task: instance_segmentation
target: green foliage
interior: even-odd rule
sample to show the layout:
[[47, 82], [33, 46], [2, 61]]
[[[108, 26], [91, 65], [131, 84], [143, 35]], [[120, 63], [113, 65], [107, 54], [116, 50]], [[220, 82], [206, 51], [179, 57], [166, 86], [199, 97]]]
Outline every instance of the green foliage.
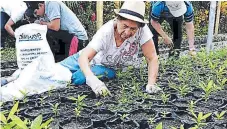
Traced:
[[57, 114], [58, 116], [58, 109], [59, 103], [57, 103], [54, 105], [50, 103], [51, 107], [52, 110], [56, 117]]
[[203, 122], [213, 113], [208, 113], [203, 115], [202, 111], [201, 113], [200, 111], [198, 115], [197, 115], [193, 112], [191, 112], [194, 118], [192, 120], [196, 122], [198, 127], [200, 127], [205, 125], [207, 124]]
[[167, 104], [165, 103], [169, 101], [170, 94], [168, 94], [162, 93], [161, 97], [163, 104]]
[[219, 113], [217, 112], [215, 112], [215, 115], [217, 120], [221, 120], [224, 119], [224, 116], [227, 111], [223, 111]]
[[75, 110], [75, 114], [77, 117], [80, 116], [81, 111], [82, 111], [84, 106], [86, 106], [86, 104], [82, 101], [88, 96], [86, 95], [82, 95], [81, 97], [79, 94], [77, 98], [71, 97], [69, 97], [69, 99], [74, 100], [77, 106], [76, 105], [74, 112]]
[[207, 101], [209, 97], [209, 96], [212, 92], [217, 90], [217, 88], [213, 81], [214, 80], [211, 80], [207, 83], [209, 84], [206, 84], [203, 82], [200, 83], [200, 86], [205, 93], [204, 97], [205, 99], [205, 101]]
[[6, 48], [0, 51], [1, 58], [1, 61], [15, 61], [16, 59], [16, 49], [14, 48]]
[[121, 115], [120, 113], [120, 119], [123, 121], [127, 120], [125, 119], [131, 114], [123, 114]]
[[163, 125], [161, 121], [156, 127], [155, 129], [163, 129]]
[[37, 116], [34, 120], [35, 121], [29, 122], [26, 118], [24, 121], [19, 118], [19, 117], [15, 115], [15, 111], [16, 113], [18, 109], [19, 102], [16, 102], [14, 106], [12, 108], [6, 119], [5, 114], [4, 116], [3, 112], [0, 112], [0, 120], [1, 126], [0, 124], [1, 129], [13, 129], [11, 128], [16, 129], [45, 129], [49, 128], [49, 124], [54, 120], [52, 118], [43, 123], [42, 122], [42, 115]]

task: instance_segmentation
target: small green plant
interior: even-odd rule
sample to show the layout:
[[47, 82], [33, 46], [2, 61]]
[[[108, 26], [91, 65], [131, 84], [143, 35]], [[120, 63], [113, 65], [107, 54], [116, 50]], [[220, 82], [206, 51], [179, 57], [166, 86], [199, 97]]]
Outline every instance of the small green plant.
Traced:
[[125, 121], [129, 115], [130, 114], [124, 114], [120, 116], [120, 119], [123, 121]]
[[197, 115], [193, 112], [191, 112], [194, 118], [192, 119], [195, 123], [196, 121], [196, 123], [199, 128], [207, 124], [205, 123], [203, 122], [213, 113], [208, 113], [203, 115], [202, 111], [201, 113], [200, 111], [198, 115]]
[[42, 107], [43, 106], [45, 97], [38, 98], [40, 99], [40, 103]]
[[81, 117], [81, 111], [82, 111], [84, 106], [85, 106], [87, 105], [83, 102], [84, 100], [87, 96], [88, 95], [81, 95], [83, 96], [78, 95], [77, 98], [72, 97], [72, 96], [68, 98], [70, 99], [74, 101], [75, 101], [76, 105], [77, 105], [74, 110], [74, 112], [76, 116], [76, 128], [78, 128], [77, 125], [77, 120], [80, 115]]
[[156, 127], [155, 129], [163, 129], [163, 125], [161, 121]]
[[110, 95], [111, 97], [111, 94], [108, 90], [104, 89], [106, 90], [102, 90], [102, 92], [101, 96], [103, 96], [105, 98]]
[[186, 95], [191, 91], [190, 86], [189, 88], [187, 84], [185, 84], [185, 85], [177, 87], [177, 91], [179, 92], [182, 97], [186, 97], [184, 96]]
[[76, 107], [74, 111], [75, 111], [75, 114], [77, 117], [80, 116], [81, 110], [83, 110], [83, 107], [87, 105], [82, 101], [88, 96], [86, 95], [85, 95], [80, 96], [79, 94], [77, 98], [71, 97], [69, 97], [69, 99], [74, 100], [77, 106]]
[[167, 116], [170, 112], [163, 111], [162, 113], [161, 111], [161, 117], [166, 118], [164, 117], [168, 117]]
[[54, 86], [50, 86], [48, 90], [48, 96], [50, 97], [52, 93], [51, 92], [54, 88]]
[[50, 104], [51, 106], [51, 108], [53, 112], [55, 115], [56, 117], [58, 114], [58, 109], [59, 103], [54, 104], [56, 105]]
[[189, 106], [190, 107], [188, 107], [190, 112], [194, 112], [194, 110], [195, 104], [199, 101], [190, 101]]
[[148, 124], [151, 125], [153, 125], [155, 121], [155, 120], [154, 116], [153, 118], [149, 118], [148, 120]]
[[52, 118], [48, 120], [44, 123], [42, 123], [42, 115], [37, 116], [34, 120], [35, 121], [29, 122], [26, 118], [23, 122], [18, 116], [15, 115], [16, 111], [17, 113], [19, 102], [16, 102], [10, 111], [7, 118], [5, 116], [2, 111], [1, 113], [0, 111], [0, 121], [1, 123], [0, 128], [3, 129], [13, 129], [11, 128], [18, 129], [22, 129], [20, 128], [25, 129], [48, 129], [49, 127], [50, 122], [53, 121], [53, 118]]
[[221, 78], [217, 80], [217, 82], [222, 90], [223, 88], [224, 90], [225, 83], [227, 82], [227, 78], [221, 79]]
[[120, 80], [123, 76], [124, 78], [124, 73], [121, 72], [123, 71], [118, 70], [116, 74], [117, 76], [118, 85], [120, 82]]
[[122, 114], [124, 115], [120, 114], [120, 118], [123, 122], [123, 129], [124, 127], [124, 122], [128, 119], [126, 118], [130, 115], [128, 114]]
[[27, 95], [30, 93], [25, 90], [27, 89], [24, 90], [19, 90], [20, 92], [23, 96], [22, 99], [23, 97], [23, 103], [25, 103], [29, 100], [27, 100]]
[[204, 84], [206, 83], [202, 82], [199, 84], [202, 89], [205, 93], [205, 95], [203, 96], [206, 102], [208, 100], [209, 96], [212, 92], [217, 90], [217, 88], [213, 81], [214, 80], [211, 80], [207, 83], [209, 84]]
[[221, 120], [224, 119], [224, 116], [227, 111], [222, 111], [221, 113], [215, 112], [215, 115], [217, 120]]
[[169, 100], [170, 94], [168, 94], [162, 93], [161, 97], [163, 104], [166, 104]]

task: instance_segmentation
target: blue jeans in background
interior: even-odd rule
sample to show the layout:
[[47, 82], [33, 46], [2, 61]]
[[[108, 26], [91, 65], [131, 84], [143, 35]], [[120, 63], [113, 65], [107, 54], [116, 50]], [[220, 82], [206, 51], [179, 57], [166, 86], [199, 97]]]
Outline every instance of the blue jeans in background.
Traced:
[[[86, 80], [85, 76], [84, 75], [79, 66], [78, 60], [79, 56], [79, 53], [75, 53], [77, 54], [72, 55], [60, 62], [61, 65], [69, 69], [72, 73], [72, 84], [79, 85], [85, 84]], [[116, 75], [115, 70], [101, 65], [93, 65], [92, 67], [91, 65], [91, 70], [94, 74], [95, 75], [102, 78], [100, 78], [101, 80], [105, 78], [111, 79], [115, 77]]]

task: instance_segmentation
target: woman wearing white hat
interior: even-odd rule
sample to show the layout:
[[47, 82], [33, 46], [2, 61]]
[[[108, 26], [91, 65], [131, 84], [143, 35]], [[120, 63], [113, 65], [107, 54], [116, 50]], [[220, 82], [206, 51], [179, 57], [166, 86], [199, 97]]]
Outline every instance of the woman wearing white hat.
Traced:
[[[183, 16], [186, 23], [186, 29], [188, 40], [189, 46], [189, 50], [190, 50], [189, 54], [194, 55], [196, 54], [195, 50], [194, 41], [194, 27], [193, 20], [194, 16], [192, 4], [190, 2], [182, 1], [156, 1], [158, 2], [154, 2], [150, 3], [152, 4], [150, 11], [150, 22], [152, 26], [150, 26], [152, 32], [154, 36], [153, 37], [154, 42], [156, 49], [157, 54], [159, 54], [158, 45], [158, 35], [162, 35], [160, 36], [165, 39], [164, 40], [165, 44], [172, 48], [172, 44], [174, 45], [169, 54], [169, 56], [174, 56], [178, 57], [180, 53], [181, 44], [182, 40], [182, 36]], [[164, 32], [161, 26], [161, 23], [165, 20], [169, 23], [173, 33], [173, 40], [170, 39], [168, 35]]]
[[161, 90], [160, 88], [155, 85], [156, 79], [158, 72], [158, 59], [152, 37], [153, 36], [148, 27], [145, 23], [147, 23], [144, 18], [145, 8], [145, 3], [141, 1], [137, 1], [133, 2], [125, 2], [119, 12], [117, 18], [111, 20], [102, 26], [97, 32], [94, 36], [92, 40], [87, 47], [82, 50], [78, 53], [71, 56], [59, 63], [68, 68], [73, 72], [72, 81], [73, 84], [82, 84], [86, 82], [92, 89], [97, 95], [102, 93], [104, 90], [109, 91], [105, 85], [102, 81], [96, 77], [102, 75], [110, 79], [115, 77], [115, 70], [117, 69], [126, 67], [133, 64], [137, 60], [139, 49], [141, 46], [144, 56], [146, 57], [148, 64], [148, 83], [146, 87], [146, 91], [150, 93], [155, 93]]

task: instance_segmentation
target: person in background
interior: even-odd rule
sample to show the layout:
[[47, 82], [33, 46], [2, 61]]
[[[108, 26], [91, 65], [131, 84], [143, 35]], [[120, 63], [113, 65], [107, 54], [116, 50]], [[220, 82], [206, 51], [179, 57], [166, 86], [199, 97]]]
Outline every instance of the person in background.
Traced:
[[[87, 33], [85, 29], [77, 17], [63, 2], [57, 1], [30, 1], [29, 4], [29, 9], [27, 10], [33, 10], [35, 16], [39, 17], [39, 21], [34, 22], [43, 25], [47, 25], [48, 29], [47, 35], [47, 39], [49, 39], [49, 37], [52, 37], [61, 41], [66, 44], [60, 44], [60, 50], [63, 49], [66, 53], [64, 54], [68, 55], [65, 57], [72, 55], [82, 49], [86, 46], [88, 42], [88, 38]], [[50, 46], [52, 49], [51, 45], [50, 43]], [[66, 46], [66, 48], [63, 47]]]
[[0, 6], [1, 6], [1, 48], [4, 48], [5, 46], [5, 38], [8, 34], [14, 37], [14, 31], [15, 27], [14, 27], [16, 23], [20, 24], [19, 21], [21, 21], [23, 19], [25, 12], [27, 8], [27, 6], [25, 2], [21, 1], [14, 1], [12, 5], [12, 1], [4, 1], [6, 2], [2, 2]]
[[78, 85], [86, 83], [93, 90], [96, 95], [101, 95], [105, 90], [109, 92], [107, 86], [96, 76], [101, 76], [110, 79], [114, 78], [116, 75], [115, 70], [125, 68], [128, 66], [133, 66], [138, 59], [139, 48], [142, 48], [142, 51], [147, 61], [148, 65], [148, 82], [146, 86], [146, 91], [149, 93], [155, 93], [161, 90], [156, 84], [156, 80], [158, 72], [158, 57], [156, 53], [154, 44], [152, 38], [152, 34], [149, 29], [144, 18], [145, 10], [145, 3], [142, 1], [125, 1], [120, 10], [116, 11], [117, 13], [117, 17], [111, 20], [102, 26], [96, 33], [93, 38], [88, 45], [88, 46], [76, 54], [73, 55], [60, 62], [60, 64], [66, 67], [73, 73], [72, 78], [72, 83]]
[[[189, 46], [189, 54], [194, 56], [195, 55], [196, 55], [194, 43], [194, 27], [193, 20], [194, 16], [192, 4], [190, 2], [184, 1], [158, 1], [156, 2], [151, 2], [150, 15], [150, 28], [154, 36], [153, 37], [154, 42], [157, 54], [159, 54], [158, 39], [159, 34], [164, 40], [164, 43], [168, 45], [171, 49], [170, 48], [169, 56], [172, 56], [179, 57], [181, 46], [183, 32], [182, 34], [183, 20], [184, 18], [185, 23]], [[173, 39], [170, 38], [163, 30], [161, 26], [161, 25], [164, 20], [166, 20], [169, 24], [173, 33]]]

